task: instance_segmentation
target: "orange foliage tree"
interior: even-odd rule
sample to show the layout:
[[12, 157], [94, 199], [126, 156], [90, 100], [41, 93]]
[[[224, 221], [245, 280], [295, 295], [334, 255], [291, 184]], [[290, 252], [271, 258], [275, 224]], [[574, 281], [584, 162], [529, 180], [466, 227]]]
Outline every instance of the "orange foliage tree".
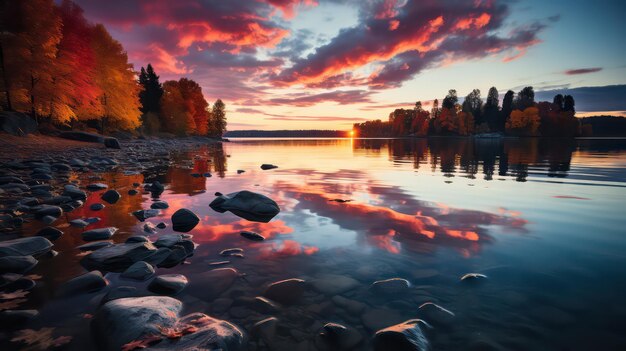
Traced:
[[540, 122], [539, 111], [537, 107], [528, 107], [522, 111], [518, 110], [512, 110], [509, 120], [506, 123], [506, 130], [509, 134], [524, 136], [534, 136], [538, 135], [539, 128], [541, 123]]
[[181, 94], [185, 102], [185, 107], [186, 109], [193, 119], [193, 127], [188, 125], [187, 132], [199, 135], [206, 135], [208, 131], [208, 103], [205, 99], [199, 84], [192, 80], [187, 78], [181, 78], [178, 83]]

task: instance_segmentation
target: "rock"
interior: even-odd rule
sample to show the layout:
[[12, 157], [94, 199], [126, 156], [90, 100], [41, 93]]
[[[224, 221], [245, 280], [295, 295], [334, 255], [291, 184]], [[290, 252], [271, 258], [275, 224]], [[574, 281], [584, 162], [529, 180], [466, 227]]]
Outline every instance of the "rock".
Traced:
[[38, 317], [39, 313], [37, 310], [5, 310], [0, 312], [0, 328], [7, 329], [17, 329], [27, 324], [31, 321]]
[[119, 229], [115, 227], [106, 227], [102, 228], [93, 229], [86, 231], [82, 232], [82, 239], [85, 241], [90, 241], [105, 240], [111, 238]]
[[[69, 224], [74, 227], [83, 228], [84, 228], [90, 224], [86, 221], [82, 219], [75, 219], [70, 221], [69, 220]], [[98, 240], [97, 238], [96, 240]]]
[[384, 351], [388, 350], [401, 351], [425, 351], [429, 349], [429, 343], [420, 326], [430, 327], [429, 325], [423, 321], [418, 319], [414, 319], [377, 331], [374, 336], [373, 343], [375, 351]]
[[157, 247], [166, 247], [170, 248], [177, 244], [178, 243], [183, 240], [182, 236], [179, 234], [167, 234], [165, 235], [161, 235], [154, 244]]
[[141, 210], [135, 211], [132, 213], [138, 220], [142, 222], [149, 218], [157, 216], [160, 214], [160, 210], [156, 209], [150, 209], [148, 210]]
[[104, 138], [104, 146], [108, 148], [121, 149], [120, 143], [119, 143], [118, 139], [117, 139], [113, 137], [106, 137], [108, 138]]
[[98, 291], [102, 289], [108, 285], [107, 281], [102, 275], [99, 271], [92, 271], [72, 279], [68, 281], [59, 288], [59, 296], [70, 296], [80, 294], [90, 293]]
[[234, 282], [239, 276], [239, 272], [232, 268], [218, 268], [196, 275], [190, 283], [187, 290], [190, 294], [206, 301], [210, 301], [220, 296], [224, 292], [230, 288]]
[[138, 261], [133, 264], [121, 274], [121, 277], [135, 280], [144, 281], [151, 277], [155, 272], [154, 268], [149, 263], [142, 261]]
[[187, 286], [188, 282], [187, 278], [185, 276], [178, 274], [170, 274], [166, 275], [161, 275], [154, 278], [148, 286], [148, 290], [158, 294], [165, 295], [175, 295], [179, 293]]
[[430, 302], [426, 302], [421, 305], [418, 309], [418, 316], [423, 319], [437, 326], [450, 327], [454, 321], [455, 317], [454, 313], [434, 303]]
[[261, 241], [265, 240], [265, 237], [255, 232], [247, 231], [244, 231], [240, 232], [240, 235], [245, 238], [254, 241]]
[[153, 266], [160, 265], [165, 261], [171, 256], [173, 251], [171, 249], [167, 248], [158, 248], [152, 255], [145, 259], [145, 261], [153, 265]]
[[186, 258], [190, 256], [193, 251], [189, 251], [181, 245], [177, 244], [169, 248], [163, 248], [170, 250], [170, 254], [156, 266], [161, 267], [170, 268], [182, 263]]
[[62, 194], [62, 196], [67, 196], [75, 200], [86, 200], [87, 196], [86, 192], [73, 185], [66, 185]]
[[318, 277], [311, 282], [314, 289], [323, 294], [328, 295], [334, 295], [341, 294], [354, 289], [359, 286], [359, 282], [354, 279], [347, 276], [341, 275], [329, 274], [325, 274]]
[[53, 241], [58, 239], [63, 235], [62, 231], [56, 228], [52, 227], [45, 227], [37, 232], [36, 235], [39, 236], [46, 238], [49, 240]]
[[154, 193], [161, 193], [163, 192], [165, 188], [160, 182], [156, 181], [152, 183], [145, 186], [144, 189]]
[[356, 347], [364, 339], [358, 331], [353, 328], [348, 327], [335, 323], [326, 323], [321, 329], [316, 339], [316, 344], [320, 350], [337, 351], [346, 350], [350, 350]]
[[332, 302], [352, 314], [360, 314], [367, 306], [363, 303], [343, 297], [343, 296], [338, 295], [331, 298]]
[[134, 189], [131, 189], [127, 191], [128, 195], [132, 196], [138, 194], [138, 191]]
[[399, 323], [406, 318], [401, 315], [397, 311], [388, 309], [380, 308], [366, 310], [361, 316], [361, 320], [363, 324], [368, 330], [373, 331], [393, 325]]
[[59, 134], [59, 137], [67, 139], [87, 142], [102, 143], [104, 142], [104, 137], [101, 135], [92, 133], [77, 131], [64, 131]]
[[248, 191], [244, 190], [238, 192], [222, 195], [213, 200], [209, 205], [215, 211], [222, 213], [229, 211], [238, 216], [251, 221], [268, 222], [280, 212], [280, 208], [276, 202], [266, 196]]
[[119, 351], [123, 345], [149, 335], [160, 335], [162, 328], [173, 327], [177, 321], [177, 317], [182, 309], [182, 302], [169, 297], [155, 296], [147, 296], [143, 297], [131, 297], [114, 299], [104, 304], [96, 313], [92, 322], [93, 333], [98, 345], [104, 350], [112, 350]]
[[7, 111], [2, 111], [0, 114], [0, 129], [5, 132], [12, 135], [17, 136], [23, 136], [37, 131], [38, 124], [30, 115], [26, 113]]
[[237, 170], [237, 174], [241, 174], [245, 172], [245, 170]]
[[58, 219], [57, 217], [49, 216], [45, 216], [39, 219], [45, 224], [49, 225], [53, 223]]
[[392, 278], [390, 279], [382, 280], [374, 282], [370, 287], [371, 290], [376, 293], [387, 294], [396, 294], [408, 291], [411, 284], [405, 279], [399, 278]]
[[93, 242], [81, 245], [76, 248], [80, 250], [83, 251], [93, 251], [106, 247], [114, 245], [112, 241], [96, 241], [98, 242]]
[[213, 318], [201, 313], [195, 313], [179, 318], [183, 303], [173, 298], [160, 296], [147, 296], [145, 297], [133, 297], [116, 299], [108, 302], [99, 309], [92, 322], [92, 329], [96, 342], [102, 350], [120, 350], [125, 344], [155, 335], [160, 335], [164, 327], [170, 330], [181, 330], [190, 329], [194, 331], [175, 338], [164, 338], [158, 343], [150, 346], [150, 350], [206, 350], [243, 351], [246, 344], [246, 338], [242, 331], [231, 323]]
[[153, 202], [150, 207], [152, 208], [150, 209], [165, 209], [169, 208], [169, 204], [167, 202], [163, 201], [155, 201], [157, 202]]
[[145, 236], [143, 235], [134, 235], [132, 236], [127, 238], [125, 242], [128, 243], [147, 242], [151, 241]]
[[106, 184], [102, 183], [93, 183], [88, 185], [87, 184], [86, 188], [91, 191], [94, 191], [103, 190], [109, 187]]
[[283, 304], [293, 304], [297, 302], [303, 294], [305, 290], [306, 283], [303, 279], [292, 278], [290, 279], [284, 280], [272, 283], [268, 287], [263, 295], [268, 298]]
[[34, 236], [32, 237], [27, 237], [4, 241], [0, 241], [0, 257], [11, 256], [29, 256], [27, 255], [36, 256], [48, 252], [54, 245], [46, 238], [39, 236]]
[[270, 344], [274, 341], [274, 337], [275, 337], [278, 319], [275, 317], [270, 317], [260, 321], [256, 323], [252, 326], [252, 335], [256, 338], [262, 339], [265, 343]]
[[5, 256], [0, 258], [0, 274], [9, 273], [15, 273], [22, 274], [26, 273], [31, 270], [37, 265], [38, 261], [31, 256]]
[[106, 191], [101, 197], [102, 200], [110, 204], [114, 204], [118, 202], [121, 197], [120, 193], [113, 189], [109, 189], [111, 190]]
[[270, 300], [266, 298], [261, 296], [256, 296], [253, 300], [250, 306], [250, 308], [260, 313], [265, 314], [272, 314], [277, 312], [281, 309], [277, 304]]
[[59, 206], [47, 205], [40, 205], [32, 208], [34, 212], [35, 218], [39, 219], [45, 217], [45, 216], [49, 216], [57, 218], [61, 216], [63, 214], [63, 210]]
[[278, 168], [278, 166], [271, 164], [263, 164], [259, 167], [263, 170], [266, 170]]
[[97, 211], [101, 210], [105, 208], [105, 205], [100, 203], [95, 203], [89, 206], [92, 211]]
[[148, 222], [144, 224], [143, 229], [144, 232], [150, 234], [155, 234], [157, 233], [156, 228], [153, 223]]
[[24, 184], [24, 181], [20, 178], [13, 176], [1, 176], [0, 179], [0, 185], [2, 185], [10, 183], [20, 184]]
[[116, 299], [141, 296], [140, 292], [137, 288], [130, 286], [118, 286], [111, 289], [105, 294], [100, 302], [100, 306], [108, 302]]
[[244, 250], [241, 248], [228, 248], [230, 249], [225, 249], [220, 252], [220, 255], [225, 257], [239, 255], [243, 255]]
[[488, 278], [487, 277], [487, 276], [483, 274], [479, 273], [467, 273], [460, 278], [461, 281], [470, 282], [476, 282], [481, 281]]
[[152, 263], [149, 259], [158, 250], [149, 242], [140, 242], [138, 243], [129, 243], [117, 244], [102, 248], [95, 251], [86, 256], [81, 260], [81, 264], [88, 270], [98, 270], [116, 272], [122, 272], [136, 262], [141, 261], [145, 261]]
[[184, 209], [180, 209], [173, 214], [171, 218], [174, 231], [181, 232], [189, 232], [198, 224], [200, 220], [197, 215], [195, 215], [192, 211], [182, 208]]
[[160, 222], [155, 226], [160, 229], [165, 229], [167, 226], [167, 224], [163, 222]]

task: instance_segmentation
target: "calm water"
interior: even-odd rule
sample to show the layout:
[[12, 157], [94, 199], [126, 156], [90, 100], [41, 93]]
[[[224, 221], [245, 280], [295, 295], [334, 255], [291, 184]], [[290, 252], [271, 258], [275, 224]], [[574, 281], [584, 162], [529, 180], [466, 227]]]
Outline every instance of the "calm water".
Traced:
[[[364, 305], [360, 313], [350, 312], [332, 302], [332, 296], [309, 292], [301, 304], [281, 310], [276, 349], [307, 349], [323, 322], [338, 322], [358, 329], [366, 342], [376, 329], [419, 316], [418, 305], [430, 300], [455, 313], [454, 321], [428, 333], [434, 350], [626, 350], [626, 140], [534, 140], [476, 141], [462, 139], [398, 140], [372, 139], [311, 140], [243, 139], [178, 154], [172, 167], [129, 176], [122, 172], [101, 174], [104, 181], [124, 195], [121, 201], [98, 212], [88, 210], [90, 204], [100, 201], [98, 192], [91, 194], [84, 207], [67, 215], [67, 219], [98, 216], [104, 220], [87, 228], [113, 225], [121, 229], [113, 238], [117, 243], [142, 231], [142, 225], [129, 213], [151, 205], [150, 194], [125, 196], [132, 183], [159, 180], [168, 187], [161, 196], [171, 207], [149, 222], [168, 222], [172, 213], [183, 206], [197, 213], [202, 221], [191, 233], [199, 248], [186, 264], [168, 269], [158, 269], [156, 273], [181, 273], [194, 282], [194, 276], [211, 268], [208, 263], [222, 260], [219, 251], [236, 246], [245, 249], [245, 259], [232, 258], [230, 266], [247, 275], [222, 294], [220, 304], [238, 297], [261, 295], [266, 284], [295, 276], [310, 281], [331, 279], [328, 274], [347, 276], [358, 280], [359, 286], [341, 295]], [[54, 244], [59, 256], [42, 260], [33, 273], [43, 276], [22, 307], [41, 309], [42, 317], [38, 327], [56, 327], [60, 335], [73, 335], [69, 349], [89, 349], [87, 314], [93, 314], [101, 294], [66, 301], [52, 298], [57, 285], [84, 272], [79, 263], [80, 228], [64, 228], [65, 235]], [[208, 207], [216, 191], [227, 193], [245, 189], [263, 193], [278, 202], [282, 212], [269, 223], [253, 223], [228, 213], [219, 214]], [[203, 300], [184, 291], [176, 297], [184, 301], [187, 312], [200, 311], [230, 321], [246, 329], [267, 316], [239, 306], [217, 311], [212, 300]], [[379, 298], [367, 289], [374, 280], [402, 277], [413, 283], [411, 293], [394, 298]], [[481, 272], [489, 278], [480, 284], [466, 284], [458, 279], [467, 272]], [[259, 243], [247, 241], [239, 236], [242, 229], [261, 233], [269, 239]], [[213, 172], [212, 178], [193, 178], [191, 172]], [[260, 163], [274, 163], [280, 168], [262, 172]], [[113, 286], [124, 284], [113, 272], [107, 276]], [[35, 223], [24, 226], [24, 233], [33, 233], [39, 226]], [[91, 181], [88, 174], [79, 176], [83, 185]], [[353, 200], [341, 204], [331, 199]], [[170, 227], [158, 233], [172, 233]]]

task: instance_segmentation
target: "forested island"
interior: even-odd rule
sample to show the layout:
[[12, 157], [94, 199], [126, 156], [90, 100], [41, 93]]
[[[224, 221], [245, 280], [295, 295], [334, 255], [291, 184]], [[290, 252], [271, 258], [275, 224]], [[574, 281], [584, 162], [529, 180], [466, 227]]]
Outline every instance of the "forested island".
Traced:
[[119, 131], [150, 135], [171, 134], [179, 136], [192, 135], [220, 137], [226, 129], [225, 104], [218, 98], [211, 107], [206, 100], [198, 83], [188, 78], [161, 82], [150, 64], [136, 72], [122, 44], [113, 38], [103, 24], [93, 24], [87, 21], [81, 8], [69, 0], [65, 0], [58, 4], [48, 0], [30, 0], [26, 1], [3, 1], [0, 11], [0, 110], [3, 124], [11, 124], [7, 128], [25, 133], [36, 130], [52, 133], [59, 130], [95, 130], [103, 134]]
[[534, 89], [529, 85], [516, 94], [511, 89], [505, 93], [501, 106], [497, 87], [490, 88], [486, 101], [482, 101], [480, 89], [473, 89], [460, 104], [456, 90], [450, 90], [439, 105], [439, 100], [435, 99], [430, 110], [425, 109], [419, 100], [413, 109], [397, 109], [390, 113], [387, 121], [375, 120], [354, 124], [354, 134], [361, 137], [439, 136], [467, 136], [471, 135], [496, 137], [505, 135], [516, 136], [570, 137], [583, 136], [626, 135], [625, 119], [607, 116], [578, 119], [576, 115], [574, 96], [557, 94], [552, 102], [546, 101], [536, 102]]

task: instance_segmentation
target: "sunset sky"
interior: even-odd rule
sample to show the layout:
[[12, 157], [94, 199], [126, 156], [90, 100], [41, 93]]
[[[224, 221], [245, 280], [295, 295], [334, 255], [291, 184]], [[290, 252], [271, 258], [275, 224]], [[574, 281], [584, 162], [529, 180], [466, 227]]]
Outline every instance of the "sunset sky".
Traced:
[[[506, 1], [490, 0], [428, 1], [386, 0], [382, 1], [296, 0], [76, 0], [91, 21], [105, 24], [114, 37], [124, 45], [136, 69], [151, 62], [162, 81], [187, 76], [199, 82], [208, 101], [222, 98], [227, 106], [229, 130], [258, 129], [349, 129], [354, 122], [378, 118], [385, 119], [394, 108], [412, 106], [416, 100], [427, 101], [445, 96], [448, 89], [457, 89], [459, 96], [464, 96], [474, 88], [480, 88], [484, 99], [490, 86], [496, 86], [503, 95], [508, 88], [517, 91], [528, 84], [534, 86], [536, 91], [626, 84], [626, 47], [623, 43], [626, 23], [623, 19], [626, 9], [626, 1], [544, 1], [534, 0]], [[611, 102], [614, 110], [624, 114], [624, 98]], [[578, 100], [578, 112], [585, 112], [585, 101]]]

